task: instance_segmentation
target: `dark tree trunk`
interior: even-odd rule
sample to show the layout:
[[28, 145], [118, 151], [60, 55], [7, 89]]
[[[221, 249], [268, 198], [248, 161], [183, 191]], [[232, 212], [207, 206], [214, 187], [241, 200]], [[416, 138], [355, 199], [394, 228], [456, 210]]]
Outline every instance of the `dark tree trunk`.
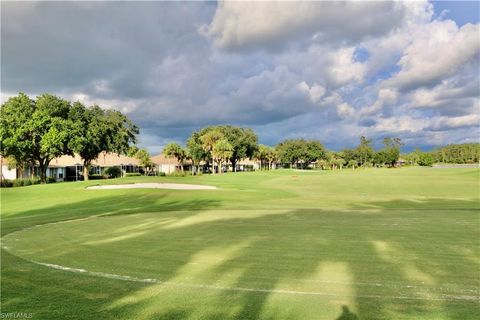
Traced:
[[235, 158], [232, 158], [231, 160], [232, 168], [232, 172], [236, 172], [236, 162], [237, 162]]
[[47, 163], [46, 159], [40, 159], [39, 162], [39, 169], [40, 179], [42, 184], [46, 184], [47, 180], [46, 176], [46, 172], [48, 165], [49, 160]]
[[91, 164], [91, 161], [84, 160], [83, 172], [84, 180], [87, 181], [89, 180], [89, 172]]

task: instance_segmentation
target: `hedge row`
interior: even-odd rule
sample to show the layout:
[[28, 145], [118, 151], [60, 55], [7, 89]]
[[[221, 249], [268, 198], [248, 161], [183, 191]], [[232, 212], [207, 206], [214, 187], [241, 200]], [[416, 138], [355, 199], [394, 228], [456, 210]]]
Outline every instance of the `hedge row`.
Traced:
[[[4, 188], [15, 187], [19, 187], [32, 185], [39, 184], [41, 182], [39, 178], [33, 178], [31, 179], [12, 179], [14, 180], [6, 179], [2, 179], [1, 184], [0, 182], [0, 187]], [[48, 178], [47, 183], [55, 182], [55, 180], [51, 178]]]

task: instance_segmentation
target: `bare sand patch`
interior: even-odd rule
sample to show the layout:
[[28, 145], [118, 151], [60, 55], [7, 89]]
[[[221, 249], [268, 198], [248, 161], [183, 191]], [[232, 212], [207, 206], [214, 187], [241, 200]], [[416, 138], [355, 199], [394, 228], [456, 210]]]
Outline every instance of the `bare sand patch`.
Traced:
[[183, 184], [169, 183], [133, 183], [131, 184], [108, 185], [104, 185], [92, 186], [85, 188], [91, 190], [114, 189], [162, 189], [183, 190], [214, 190], [218, 188], [214, 186], [202, 185]]

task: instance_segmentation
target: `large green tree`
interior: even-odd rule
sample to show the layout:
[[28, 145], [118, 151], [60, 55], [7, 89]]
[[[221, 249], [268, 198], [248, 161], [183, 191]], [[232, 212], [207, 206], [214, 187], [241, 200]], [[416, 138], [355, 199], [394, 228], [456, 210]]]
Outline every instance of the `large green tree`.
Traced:
[[433, 153], [434, 158], [437, 162], [450, 163], [478, 163], [480, 159], [480, 143], [467, 143], [463, 144], [452, 144], [436, 149]]
[[400, 156], [400, 150], [403, 145], [403, 144], [400, 138], [390, 138], [386, 137], [388, 138], [384, 138], [383, 142], [384, 146], [385, 146], [383, 150], [385, 157], [385, 161], [389, 166], [394, 167], [398, 160]]
[[309, 166], [311, 163], [321, 159], [327, 159], [327, 155], [325, 149], [322, 144], [318, 141], [314, 140], [296, 139], [291, 140], [286, 140], [282, 142], [278, 145], [276, 149], [278, 156], [279, 160], [283, 163], [287, 163], [292, 166], [305, 168]]
[[432, 166], [433, 163], [435, 163], [435, 159], [432, 153], [428, 152], [423, 152], [419, 154], [418, 164], [421, 166]]
[[363, 166], [368, 162], [372, 161], [373, 159], [374, 154], [374, 150], [372, 146], [371, 147], [372, 141], [372, 139], [369, 139], [364, 136], [360, 136], [360, 143], [358, 147], [356, 149], [356, 159], [361, 166]]
[[98, 158], [100, 152], [114, 152], [120, 154], [128, 154], [132, 147], [132, 144], [136, 142], [136, 136], [139, 132], [138, 128], [124, 115], [118, 111], [110, 110], [105, 110], [95, 105], [91, 107], [87, 108], [79, 102], [75, 102], [70, 111], [70, 117], [76, 129], [77, 135], [73, 137], [69, 144], [71, 150], [80, 155], [83, 160], [84, 174], [84, 179], [88, 180], [92, 161]]
[[224, 134], [225, 137], [232, 147], [232, 151], [229, 160], [232, 166], [232, 170], [236, 172], [236, 163], [242, 159], [247, 158], [252, 158], [258, 146], [258, 140], [257, 136], [253, 130], [249, 128], [245, 128], [232, 126], [228, 125], [218, 126], [217, 129]]
[[108, 125], [107, 136], [107, 141], [108, 151], [120, 154], [127, 154], [133, 144], [137, 142], [137, 136], [139, 133], [139, 128], [125, 115], [119, 111], [118, 110], [105, 110], [105, 118]]
[[195, 173], [200, 165], [201, 161], [209, 162], [209, 153], [204, 150], [202, 143], [200, 139], [201, 135], [200, 132], [193, 132], [187, 141], [187, 152], [188, 156], [192, 161], [193, 164], [192, 169], [192, 173]]
[[12, 97], [3, 104], [0, 111], [0, 137], [1, 143], [0, 151], [3, 156], [12, 156], [17, 162], [24, 163], [33, 163], [38, 165], [40, 176], [42, 183], [46, 183], [46, 171], [51, 160], [56, 157], [66, 154], [72, 155], [73, 151], [68, 144], [73, 138], [80, 133], [76, 132], [78, 128], [69, 117], [69, 112], [71, 106], [69, 102], [53, 95], [45, 94], [38, 96], [36, 100], [31, 99], [26, 95], [21, 92], [18, 96]]
[[210, 148], [207, 152], [204, 147], [204, 144], [200, 138], [211, 131], [215, 131], [220, 132], [223, 136], [232, 146], [232, 153], [229, 159], [230, 162], [234, 171], [236, 170], [236, 163], [240, 160], [246, 158], [252, 158], [257, 148], [257, 143], [258, 139], [254, 131], [249, 128], [245, 128], [226, 125], [221, 125], [219, 126], [210, 126], [200, 129], [199, 131], [193, 132], [187, 142], [187, 147], [192, 160], [195, 158], [194, 162], [206, 161], [208, 163], [211, 159]]

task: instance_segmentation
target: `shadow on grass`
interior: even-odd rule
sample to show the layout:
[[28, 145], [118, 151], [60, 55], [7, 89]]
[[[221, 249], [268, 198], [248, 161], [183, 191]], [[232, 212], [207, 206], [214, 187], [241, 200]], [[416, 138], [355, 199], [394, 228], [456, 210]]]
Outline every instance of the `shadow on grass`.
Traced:
[[389, 209], [401, 209], [430, 210], [480, 210], [480, 202], [476, 199], [455, 199], [433, 198], [427, 198], [423, 199], [414, 199], [410, 200], [400, 199], [388, 201], [371, 201], [352, 205], [352, 209], [370, 209], [374, 208]]
[[[476, 208], [476, 203], [432, 199], [423, 201], [413, 210], [388, 210], [404, 202], [371, 203], [378, 208], [385, 208], [382, 212], [342, 211], [328, 211], [317, 209], [294, 210], [252, 217], [231, 217], [170, 228], [146, 229], [142, 237], [156, 240], [143, 252], [123, 252], [122, 261], [111, 262], [127, 273], [135, 269], [147, 276], [155, 276], [164, 282], [196, 284], [200, 287], [186, 287], [164, 284], [145, 284], [112, 280], [58, 271], [34, 265], [9, 255], [2, 263], [2, 298], [2, 310], [38, 313], [39, 318], [112, 319], [354, 319], [446, 318], [455, 319], [479, 318], [478, 304], [478, 221], [467, 208]], [[96, 215], [115, 215], [142, 212], [162, 212], [162, 217], [175, 218], [172, 211], [181, 210], [197, 214], [206, 209], [215, 208], [215, 201], [199, 202], [159, 203], [148, 198], [126, 203], [124, 209], [112, 210], [111, 201], [115, 202], [118, 209], [123, 199], [105, 198], [94, 208], [88, 203], [60, 206], [46, 220], [55, 219], [55, 214], [87, 206]], [[98, 245], [97, 250], [107, 252], [116, 248], [119, 242]], [[109, 266], [108, 256], [95, 258], [100, 266]], [[459, 208], [463, 210], [423, 210], [423, 208]], [[34, 222], [38, 212], [28, 212]]]
[[355, 313], [351, 312], [348, 306], [343, 305], [342, 307], [342, 311], [341, 315], [335, 320], [359, 320], [358, 316]]
[[132, 214], [142, 212], [156, 212], [160, 213], [168, 211], [187, 211], [196, 212], [202, 210], [216, 208], [220, 202], [214, 199], [170, 200], [168, 193], [158, 194], [157, 192], [143, 195], [137, 194], [128, 195], [99, 197], [66, 205], [61, 205], [34, 210], [28, 210], [11, 216], [3, 217], [1, 226], [2, 236], [14, 231], [40, 224], [84, 218], [94, 216], [110, 216]]

